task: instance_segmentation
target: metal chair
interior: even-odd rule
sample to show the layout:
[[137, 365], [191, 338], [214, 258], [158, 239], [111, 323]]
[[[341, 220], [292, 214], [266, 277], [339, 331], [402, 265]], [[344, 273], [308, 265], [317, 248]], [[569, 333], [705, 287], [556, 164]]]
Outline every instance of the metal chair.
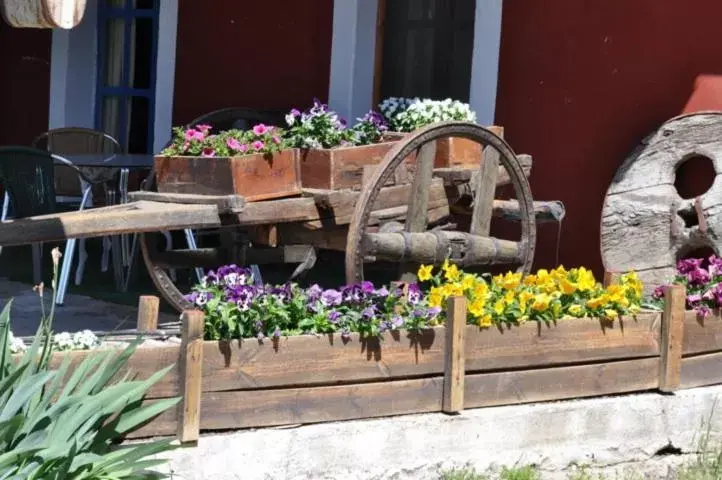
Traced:
[[[35, 138], [32, 143], [33, 148], [44, 149], [59, 155], [86, 154], [108, 154], [121, 153], [122, 149], [118, 141], [110, 135], [104, 132], [82, 127], [64, 127], [50, 130]], [[74, 170], [61, 166], [56, 166], [55, 170], [56, 180], [56, 191], [59, 195], [57, 200], [61, 203], [77, 204], [81, 192], [85, 187], [83, 178], [79, 177]], [[107, 189], [107, 182], [113, 181], [118, 174], [117, 169], [83, 167], [82, 171], [86, 177], [92, 180], [96, 184], [103, 185], [103, 192], [107, 203], [114, 203], [115, 191]], [[87, 251], [85, 245], [85, 239], [80, 239], [79, 260], [74, 283], [78, 286], [82, 281], [87, 258]], [[110, 253], [113, 243], [108, 237], [104, 237], [101, 261], [101, 269], [104, 273], [108, 270]], [[127, 264], [128, 250], [127, 241], [124, 237], [121, 248], [124, 260]], [[77, 178], [80, 183], [80, 189], [75, 188]], [[91, 190], [90, 207], [94, 201]]]
[[[84, 210], [88, 206], [92, 182], [75, 166], [68, 160], [44, 150], [20, 146], [0, 147], [0, 174], [7, 197], [12, 205], [14, 217], [19, 218], [56, 213], [58, 209], [56, 198], [55, 181], [55, 164], [59, 162], [72, 169], [84, 182], [78, 211]], [[77, 239], [67, 239], [56, 294], [54, 301], [58, 304], [63, 304]], [[34, 282], [39, 283], [42, 279], [42, 244], [33, 245], [33, 268]]]

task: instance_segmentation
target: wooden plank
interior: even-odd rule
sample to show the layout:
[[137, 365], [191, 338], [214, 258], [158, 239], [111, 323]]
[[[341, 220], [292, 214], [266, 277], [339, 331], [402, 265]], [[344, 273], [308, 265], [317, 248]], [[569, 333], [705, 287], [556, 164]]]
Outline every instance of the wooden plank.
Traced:
[[683, 358], [681, 364], [681, 371], [679, 388], [684, 389], [712, 385], [722, 384], [722, 352], [716, 352]]
[[[142, 427], [126, 435], [125, 438], [128, 440], [157, 437], [168, 437], [177, 435], [178, 423], [177, 408], [170, 408], [157, 417], [152, 421], [146, 424]], [[151, 404], [158, 400], [149, 400], [145, 403]]]
[[69, 238], [90, 237], [191, 228], [213, 228], [221, 225], [217, 207], [213, 205], [182, 205], [140, 201], [122, 205], [75, 212], [47, 215], [7, 221], [0, 224], [0, 245], [4, 246], [65, 240]]
[[530, 370], [512, 371], [474, 375], [466, 374], [465, 408], [472, 408], [588, 397], [656, 389], [658, 382], [658, 358], [649, 358], [597, 364]]
[[[130, 371], [132, 378], [141, 379], [146, 379], [158, 371], [171, 365], [176, 365], [170, 372], [151, 388], [148, 394], [148, 398], [166, 398], [175, 396], [179, 394], [178, 383], [178, 361], [180, 353], [179, 345], [166, 345], [168, 346], [139, 347], [129, 359], [126, 368], [121, 370], [114, 378], [119, 379]], [[98, 350], [78, 350], [65, 352], [54, 352], [50, 362], [51, 369], [57, 369], [67, 355], [71, 357], [71, 364], [70, 371], [76, 368], [87, 356], [96, 354]]]
[[139, 297], [139, 302], [137, 322], [137, 328], [138, 332], [146, 332], [156, 330], [158, 326], [159, 306], [159, 298], [156, 296], [151, 296], [145, 295]]
[[135, 191], [128, 194], [130, 201], [139, 201], [143, 200], [161, 203], [173, 203], [199, 205], [215, 205], [221, 214], [242, 212], [246, 204], [245, 198], [239, 195], [208, 195], [192, 194], [170, 193], [163, 193], [148, 191]]
[[619, 282], [621, 275], [619, 272], [612, 272], [606, 271], [604, 272], [604, 276], [603, 283], [604, 287], [607, 287], [613, 284], [615, 284]]
[[664, 296], [665, 302], [661, 328], [660, 355], [659, 387], [662, 392], [669, 392], [676, 390], [680, 383], [681, 362], [684, 327], [686, 292], [684, 286], [680, 285], [666, 286]]
[[[433, 174], [433, 169], [437, 146], [436, 141], [424, 143], [417, 153], [417, 166], [407, 203], [407, 213], [404, 225], [405, 232], [424, 232], [427, 228], [429, 204]], [[401, 281], [408, 282], [416, 281], [416, 272], [418, 265], [413, 262], [400, 262], [399, 267], [399, 276]]]
[[458, 413], [464, 409], [464, 402], [465, 346], [464, 334], [466, 330], [467, 310], [466, 298], [462, 297], [453, 297], [448, 300], [447, 312], [449, 312], [446, 331], [444, 382], [442, 409], [445, 413]]
[[201, 429], [222, 430], [269, 426], [326, 422], [440, 411], [443, 386], [442, 376], [429, 378], [378, 383], [323, 387], [208, 393], [203, 396], [201, 420]]
[[707, 353], [722, 351], [722, 319], [719, 311], [714, 312], [709, 316], [705, 318], [697, 315], [695, 311], [685, 311], [684, 322], [683, 345], [683, 356], [696, 354]]
[[200, 432], [201, 384], [204, 347], [203, 343], [204, 315], [202, 311], [187, 311], [182, 313], [182, 342], [180, 350], [180, 385], [183, 399], [179, 405], [178, 416], [178, 437], [181, 442], [193, 442], [198, 440]]
[[[346, 343], [335, 335], [283, 337], [274, 342], [251, 340], [225, 342], [205, 342], [203, 392], [317, 385], [396, 379], [444, 374], [445, 327], [438, 327], [417, 334], [405, 332], [386, 333], [379, 339], [361, 339], [354, 333]], [[659, 313], [641, 313], [635, 319], [627, 318], [617, 322], [594, 319], [561, 320], [554, 326], [529, 322], [509, 330], [481, 329], [468, 325], [465, 331], [466, 373], [508, 369], [530, 368], [540, 365], [553, 366], [633, 358], [659, 357]]]
[[499, 169], [499, 160], [500, 156], [498, 151], [490, 147], [486, 147], [483, 152], [483, 161], [479, 173], [472, 184], [472, 187], [475, 193], [474, 198], [474, 204], [470, 227], [470, 233], [486, 237], [490, 235], [493, 203], [495, 198], [497, 179], [497, 173]]
[[252, 202], [247, 204], [243, 212], [237, 215], [237, 223], [241, 226], [247, 226], [280, 223], [315, 221], [322, 217], [313, 198], [307, 197], [295, 197], [287, 199], [279, 199], [271, 201]]

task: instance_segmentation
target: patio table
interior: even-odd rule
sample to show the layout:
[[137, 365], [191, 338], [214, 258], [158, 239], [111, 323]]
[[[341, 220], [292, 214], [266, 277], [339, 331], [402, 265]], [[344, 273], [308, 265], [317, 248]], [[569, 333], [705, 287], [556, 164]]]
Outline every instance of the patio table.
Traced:
[[[106, 206], [128, 202], [128, 183], [130, 170], [150, 170], [153, 166], [154, 158], [153, 154], [125, 154], [109, 153], [107, 154], [77, 154], [53, 155], [70, 162], [81, 170], [83, 174], [94, 182], [107, 182], [112, 180], [115, 172], [119, 171], [118, 189], [109, 189], [106, 194]], [[129, 274], [132, 260], [131, 256], [128, 235], [123, 235], [119, 238], [114, 235], [111, 239], [111, 252], [115, 275], [115, 283], [119, 290], [124, 291], [127, 287], [127, 279], [123, 278], [123, 268], [127, 269]], [[57, 160], [56, 165], [63, 165], [62, 160]]]

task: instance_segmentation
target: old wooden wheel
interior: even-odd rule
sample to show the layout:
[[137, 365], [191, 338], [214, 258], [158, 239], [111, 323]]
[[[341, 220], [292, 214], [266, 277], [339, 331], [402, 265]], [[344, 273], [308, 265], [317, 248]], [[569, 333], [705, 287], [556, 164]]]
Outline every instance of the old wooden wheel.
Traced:
[[[673, 118], [662, 125], [645, 139], [639, 147], [632, 152], [618, 170], [606, 194], [601, 219], [601, 251], [605, 270], [614, 272], [637, 271], [648, 293], [674, 275], [677, 260], [697, 250], [710, 249], [718, 254], [722, 252], [722, 112], [703, 112]], [[678, 168], [684, 163], [695, 158], [705, 159], [714, 171], [709, 174], [711, 186], [707, 191], [691, 198], [683, 198], [675, 186]]]
[[[443, 122], [418, 130], [401, 141], [391, 150], [363, 188], [350, 223], [346, 249], [346, 281], [350, 283], [362, 280], [364, 276], [363, 268], [366, 261], [376, 259], [391, 260], [402, 264], [402, 280], [411, 280], [415, 264], [422, 263], [440, 265], [446, 258], [463, 267], [500, 264], [516, 265], [518, 271], [529, 272], [533, 261], [536, 237], [536, 229], [531, 191], [521, 166], [515, 154], [506, 142], [489, 130], [472, 123], [456, 122]], [[455, 231], [441, 227], [429, 229], [429, 193], [433, 183], [436, 141], [448, 137], [460, 137], [479, 143], [485, 149], [478, 176], [473, 182], [474, 202], [469, 232]], [[416, 164], [404, 223], [380, 224], [371, 221], [374, 205], [388, 183], [409, 156], [416, 153]], [[521, 228], [521, 239], [517, 241], [503, 240], [489, 236], [499, 161], [506, 170], [517, 197]]]

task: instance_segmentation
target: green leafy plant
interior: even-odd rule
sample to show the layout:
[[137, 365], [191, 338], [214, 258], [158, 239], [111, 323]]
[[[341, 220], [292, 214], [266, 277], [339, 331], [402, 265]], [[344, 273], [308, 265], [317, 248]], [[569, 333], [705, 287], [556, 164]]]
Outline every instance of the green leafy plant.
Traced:
[[256, 154], [271, 155], [287, 147], [284, 137], [284, 133], [280, 128], [257, 123], [252, 129], [247, 131], [239, 130], [230, 130], [213, 133], [211, 125], [198, 125], [192, 128], [174, 127], [173, 132], [173, 137], [169, 146], [160, 153], [164, 156], [190, 156], [213, 157], [226, 157]]
[[[143, 401], [147, 391], [173, 367], [169, 367], [144, 380], [130, 380], [128, 374], [116, 379], [138, 346], [138, 340], [123, 350], [99, 350], [88, 355], [79, 365], [71, 367], [71, 356], [67, 355], [57, 370], [51, 369], [50, 360], [53, 352], [52, 323], [54, 316], [54, 304], [48, 316], [43, 314], [35, 339], [22, 355], [12, 356], [10, 346], [10, 312], [12, 302], [8, 302], [0, 315], [0, 478], [57, 480], [78, 479], [148, 479], [165, 477], [149, 469], [166, 462], [150, 457], [174, 448], [172, 439], [119, 447], [114, 445], [126, 434], [136, 429], [179, 402], [179, 397], [144, 405]], [[59, 253], [55, 248], [53, 255], [56, 279]]]

